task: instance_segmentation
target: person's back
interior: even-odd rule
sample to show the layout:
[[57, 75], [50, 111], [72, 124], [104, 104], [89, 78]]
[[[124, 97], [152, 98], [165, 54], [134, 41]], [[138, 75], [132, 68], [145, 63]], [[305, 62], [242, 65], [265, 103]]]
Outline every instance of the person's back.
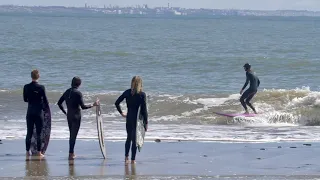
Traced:
[[[128, 112], [127, 113], [127, 119], [129, 120], [128, 123], [132, 123], [136, 124], [136, 120], [137, 115], [139, 106], [143, 104], [143, 103], [146, 99], [146, 96], [144, 92], [136, 93], [133, 96], [131, 93], [131, 89], [129, 89], [125, 91], [124, 95], [126, 100], [127, 108]], [[142, 111], [143, 116], [144, 114], [144, 112], [146, 111]], [[134, 119], [135, 121], [133, 121]]]
[[36, 82], [32, 82], [30, 83], [25, 85], [24, 88], [24, 101], [27, 102], [28, 102], [28, 113], [30, 113], [34, 114], [34, 113], [38, 114], [39, 113], [43, 110], [44, 106], [44, 101], [46, 101], [45, 96], [45, 90], [44, 86], [39, 84]]
[[255, 91], [257, 90], [260, 84], [259, 78], [256, 76], [254, 72], [250, 71], [251, 72], [246, 72], [246, 74], [250, 82], [250, 84], [249, 89]]
[[66, 102], [68, 112], [72, 112], [72, 113], [76, 112], [80, 112], [81, 103], [82, 95], [80, 91], [78, 89], [74, 88], [70, 88], [64, 93], [64, 97]]

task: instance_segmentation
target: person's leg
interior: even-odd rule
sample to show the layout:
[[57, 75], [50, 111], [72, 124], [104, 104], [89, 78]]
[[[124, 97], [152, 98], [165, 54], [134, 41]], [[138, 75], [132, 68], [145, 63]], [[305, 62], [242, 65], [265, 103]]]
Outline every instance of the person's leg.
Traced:
[[31, 140], [33, 133], [34, 123], [33, 119], [31, 115], [27, 115], [26, 118], [27, 129], [27, 133], [25, 141], [26, 147], [26, 155], [29, 156], [30, 154], [30, 152]]
[[136, 142], [136, 127], [135, 125], [132, 129], [132, 143], [131, 152], [132, 150], [131, 155], [131, 163], [134, 164], [135, 162], [136, 153], [137, 149]]
[[130, 148], [132, 139], [132, 130], [131, 126], [127, 123], [126, 123], [127, 139], [126, 138], [125, 149], [125, 162], [128, 163], [128, 162], [129, 158], [128, 160], [129, 152]]
[[257, 114], [256, 110], [250, 102], [252, 98], [253, 98], [256, 93], [256, 91], [252, 91], [248, 96], [246, 99], [245, 103], [251, 108], [254, 112], [255, 113]]
[[249, 94], [249, 90], [246, 90], [242, 95], [240, 99], [240, 101], [242, 105], [245, 110], [245, 113], [248, 113], [248, 110], [246, 105], [245, 100], [248, 96]]
[[41, 134], [43, 126], [43, 121], [44, 117], [42, 112], [41, 114], [38, 114], [40, 115], [34, 117], [35, 121], [36, 130], [37, 136], [37, 148], [38, 154], [39, 156], [43, 156], [42, 152], [41, 151], [42, 142], [41, 139]]
[[73, 159], [75, 158], [74, 149], [76, 141], [77, 135], [79, 131], [81, 123], [81, 115], [79, 116], [75, 116], [72, 120], [70, 117], [71, 129], [70, 133], [69, 148], [69, 159]]

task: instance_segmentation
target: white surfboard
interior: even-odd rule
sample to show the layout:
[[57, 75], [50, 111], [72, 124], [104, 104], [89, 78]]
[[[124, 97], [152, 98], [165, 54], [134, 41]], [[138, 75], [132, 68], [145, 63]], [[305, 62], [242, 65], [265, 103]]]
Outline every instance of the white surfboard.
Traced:
[[138, 111], [137, 117], [136, 134], [136, 145], [139, 151], [140, 152], [142, 148], [144, 143], [145, 131], [144, 125], [143, 118], [140, 111], [141, 111], [141, 109], [139, 106]]
[[96, 107], [96, 116], [97, 124], [97, 128], [99, 143], [102, 155], [103, 155], [104, 159], [106, 159], [106, 149], [104, 140], [104, 136], [103, 121], [101, 116], [101, 112], [100, 105], [99, 105], [97, 106]]

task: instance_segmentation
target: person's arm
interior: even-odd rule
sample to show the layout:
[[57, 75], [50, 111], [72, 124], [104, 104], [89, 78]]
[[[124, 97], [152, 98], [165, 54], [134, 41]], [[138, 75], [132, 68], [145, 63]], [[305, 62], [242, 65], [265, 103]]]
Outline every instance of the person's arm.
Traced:
[[44, 86], [42, 86], [43, 92], [43, 98], [44, 106], [45, 108], [49, 107], [49, 103], [46, 95], [46, 91]]
[[96, 104], [85, 105], [83, 100], [83, 96], [81, 92], [79, 92], [80, 100], [80, 105], [81, 109], [84, 109], [82, 110], [91, 108]]
[[28, 102], [27, 93], [27, 86], [25, 85], [23, 89], [23, 94], [24, 102]]
[[143, 92], [142, 97], [141, 112], [143, 116], [143, 119], [146, 132], [147, 131], [148, 123], [148, 117], [147, 102], [147, 97], [145, 93], [144, 94]]
[[115, 105], [118, 111], [122, 116], [123, 114], [122, 109], [121, 109], [120, 104], [126, 97], [126, 93], [128, 92], [126, 91], [122, 93], [118, 98], [115, 103]]
[[59, 107], [62, 112], [66, 115], [67, 114], [62, 104], [65, 100], [65, 92], [60, 98], [57, 104], [58, 104]]
[[258, 88], [260, 85], [260, 81], [258, 77]]

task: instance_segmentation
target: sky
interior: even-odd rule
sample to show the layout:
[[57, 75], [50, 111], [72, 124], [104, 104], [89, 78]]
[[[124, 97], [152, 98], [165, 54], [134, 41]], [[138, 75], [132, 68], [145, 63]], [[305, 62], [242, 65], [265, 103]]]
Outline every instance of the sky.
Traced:
[[239, 9], [262, 10], [283, 10], [287, 9], [294, 10], [301, 10], [320, 11], [320, 0], [0, 0], [0, 5], [10, 4], [13, 5], [43, 6], [62, 6], [83, 7], [86, 3], [91, 6], [99, 7], [108, 6], [109, 4], [113, 5], [126, 6], [132, 6], [146, 4], [151, 7], [167, 6], [169, 2], [171, 6], [177, 7], [192, 8], [200, 8], [223, 9]]

